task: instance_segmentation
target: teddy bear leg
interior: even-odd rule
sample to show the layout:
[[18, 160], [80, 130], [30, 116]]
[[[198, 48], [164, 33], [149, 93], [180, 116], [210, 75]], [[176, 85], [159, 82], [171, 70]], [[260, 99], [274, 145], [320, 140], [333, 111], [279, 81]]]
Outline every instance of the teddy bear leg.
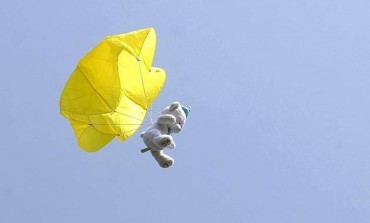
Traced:
[[170, 146], [170, 148], [174, 148], [175, 143], [174, 142], [172, 136], [168, 135], [161, 135], [153, 138], [153, 143], [159, 147], [162, 148], [166, 148], [164, 147]]
[[151, 153], [158, 163], [162, 168], [167, 168], [173, 165], [174, 163], [174, 159], [169, 156], [165, 154], [164, 154], [162, 150], [158, 151], [155, 151], [151, 150]]

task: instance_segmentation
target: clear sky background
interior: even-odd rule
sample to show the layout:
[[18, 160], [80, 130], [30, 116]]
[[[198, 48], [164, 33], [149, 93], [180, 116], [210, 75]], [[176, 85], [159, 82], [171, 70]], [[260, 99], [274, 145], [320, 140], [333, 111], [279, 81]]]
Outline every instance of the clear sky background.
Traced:
[[[169, 222], [186, 223], [191, 222], [322, 223], [370, 223], [370, 9], [370, 0], [333, 0], [185, 1], [91, 0], [37, 1], [0, 0], [0, 58], [1, 70], [0, 93], [1, 136], [0, 145], [0, 222], [51, 222], [55, 223], [76, 222]], [[158, 39], [154, 65], [167, 70], [167, 81], [153, 108], [158, 110], [176, 100], [192, 107], [192, 112], [182, 133], [174, 136], [177, 144], [176, 150], [169, 152], [177, 161], [170, 169], [161, 169], [151, 156], [139, 152], [144, 146], [138, 133], [123, 144], [115, 140], [99, 152], [88, 154], [79, 149], [68, 121], [59, 114], [59, 98], [64, 85], [79, 59], [105, 36], [132, 31], [148, 27], [155, 27]]]

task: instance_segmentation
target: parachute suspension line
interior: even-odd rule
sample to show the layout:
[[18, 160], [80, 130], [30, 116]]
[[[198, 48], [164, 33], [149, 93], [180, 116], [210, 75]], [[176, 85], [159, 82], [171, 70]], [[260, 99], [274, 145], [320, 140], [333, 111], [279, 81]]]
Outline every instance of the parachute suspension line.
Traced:
[[92, 121], [91, 122], [90, 116], [87, 116], [88, 120], [88, 123], [82, 121], [71, 119], [72, 120], [76, 122], [78, 122], [82, 124], [87, 124], [91, 127], [95, 126], [105, 126], [103, 125], [109, 126], [107, 125], [112, 126], [122, 125], [133, 126], [148, 126], [152, 125], [152, 124], [145, 120], [135, 117], [119, 112], [115, 111], [115, 112], [120, 114], [123, 115], [127, 116], [133, 119], [135, 119], [139, 121], [138, 123], [109, 123], [111, 124], [103, 123], [96, 123]]
[[92, 126], [97, 125], [97, 126], [102, 125], [100, 126], [104, 125], [115, 126], [121, 125], [134, 126], [148, 126], [152, 125], [148, 123], [138, 124], [129, 124], [121, 123], [113, 124], [97, 123], [91, 123]]
[[152, 126], [153, 124], [153, 117], [152, 119], [153, 115], [153, 112], [152, 105], [150, 105], [150, 119]]
[[[146, 108], [148, 109], [149, 107], [148, 98], [145, 88], [144, 79], [142, 73], [142, 69], [140, 64], [140, 60], [141, 61], [139, 57], [137, 57], [138, 65], [139, 65], [139, 69], [142, 85], [144, 94], [146, 102]], [[153, 124], [152, 115], [150, 111], [150, 118], [151, 124]], [[151, 110], [151, 107], [150, 108]]]
[[160, 115], [162, 113], [155, 110], [156, 109], [151, 109], [151, 112], [157, 115]]
[[150, 108], [149, 113], [150, 111], [149, 115], [150, 113], [150, 118], [151, 124], [154, 124], [153, 119], [153, 113], [159, 116], [161, 113], [162, 112], [159, 112], [153, 109], [151, 104]]
[[121, 112], [115, 111], [116, 113], [129, 117], [133, 119], [135, 119], [139, 121], [145, 123], [143, 124], [148, 124], [149, 126], [149, 123], [143, 119], [138, 118], [127, 114]]

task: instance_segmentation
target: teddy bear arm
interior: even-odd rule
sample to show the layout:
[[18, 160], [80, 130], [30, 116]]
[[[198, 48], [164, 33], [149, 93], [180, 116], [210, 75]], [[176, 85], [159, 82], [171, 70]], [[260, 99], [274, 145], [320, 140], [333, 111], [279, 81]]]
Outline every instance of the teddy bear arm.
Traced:
[[176, 121], [176, 117], [170, 114], [163, 114], [165, 115], [160, 115], [157, 120], [158, 123], [160, 124], [167, 125], [174, 124]]

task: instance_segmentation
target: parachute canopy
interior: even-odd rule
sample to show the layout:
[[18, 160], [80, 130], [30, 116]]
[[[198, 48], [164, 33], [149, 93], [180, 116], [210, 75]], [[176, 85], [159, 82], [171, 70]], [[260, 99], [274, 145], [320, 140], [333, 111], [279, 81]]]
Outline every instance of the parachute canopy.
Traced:
[[154, 28], [148, 28], [124, 34], [116, 35], [107, 37], [83, 57], [78, 63], [65, 86], [60, 99], [60, 113], [69, 120], [73, 129], [79, 145], [84, 151], [91, 152], [97, 151], [103, 147], [116, 137], [122, 142], [134, 134], [144, 120], [147, 110], [158, 95], [161, 90], [166, 78], [165, 71], [159, 68], [151, 67], [155, 51], [156, 41], [156, 36]]

